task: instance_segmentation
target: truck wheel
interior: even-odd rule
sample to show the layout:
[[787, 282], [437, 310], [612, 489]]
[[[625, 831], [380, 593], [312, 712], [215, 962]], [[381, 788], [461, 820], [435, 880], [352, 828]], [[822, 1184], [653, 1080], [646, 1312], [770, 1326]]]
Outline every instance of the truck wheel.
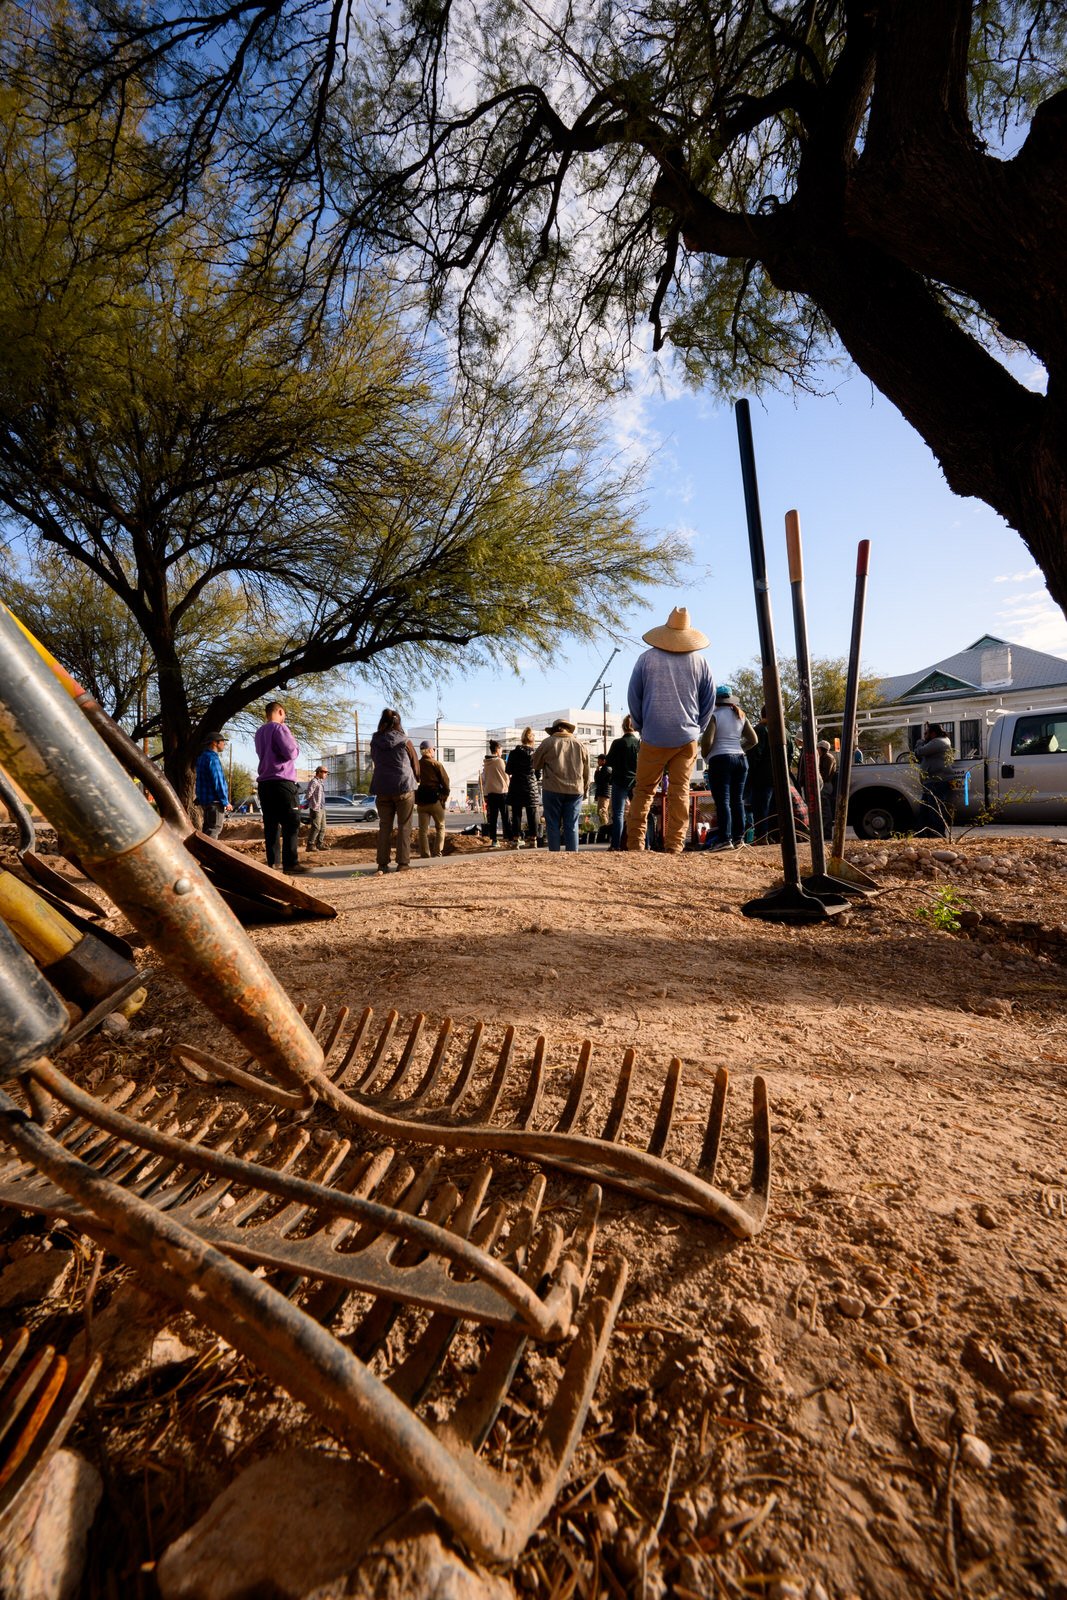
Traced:
[[857, 808], [853, 823], [857, 836], [866, 840], [885, 840], [901, 830], [901, 824], [895, 807], [888, 802], [872, 801]]

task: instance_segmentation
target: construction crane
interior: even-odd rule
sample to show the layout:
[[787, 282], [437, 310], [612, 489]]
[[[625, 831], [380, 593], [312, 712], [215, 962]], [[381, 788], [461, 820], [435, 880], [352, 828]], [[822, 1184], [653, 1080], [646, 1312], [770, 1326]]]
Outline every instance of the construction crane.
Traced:
[[620, 647], [615, 647], [607, 661], [599, 674], [580, 709], [584, 711], [595, 693], [600, 686], [615, 657], [619, 652]]

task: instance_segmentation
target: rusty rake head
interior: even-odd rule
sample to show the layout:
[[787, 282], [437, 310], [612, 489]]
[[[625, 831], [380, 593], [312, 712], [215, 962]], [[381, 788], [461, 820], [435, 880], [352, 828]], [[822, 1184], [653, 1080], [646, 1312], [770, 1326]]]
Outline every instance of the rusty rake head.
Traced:
[[[317, 1147], [304, 1127], [279, 1132], [276, 1122], [215, 1102], [204, 1108], [203, 1096], [140, 1090], [129, 1080], [115, 1079], [101, 1100], [80, 1090], [54, 1066], [41, 1064], [33, 1078], [69, 1113], [55, 1121], [54, 1135], [64, 1148], [103, 1176], [157, 1207], [233, 1258], [332, 1286], [335, 1302], [355, 1289], [489, 1324], [518, 1324], [539, 1339], [558, 1339], [568, 1334], [590, 1272], [600, 1193], [591, 1188], [574, 1234], [567, 1243], [558, 1224], [539, 1224], [544, 1179], [531, 1183], [513, 1217], [502, 1201], [486, 1204], [493, 1168], [483, 1164], [472, 1174], [465, 1193], [441, 1172], [441, 1155], [435, 1154], [417, 1170], [388, 1149], [357, 1156], [347, 1140], [332, 1137]], [[28, 1210], [69, 1216], [70, 1201], [62, 1190], [16, 1158], [0, 1159], [0, 1202]], [[541, 1230], [555, 1239], [554, 1269], [539, 1293], [524, 1281], [520, 1271]]]
[[[25, 1164], [67, 1196], [66, 1210], [150, 1284], [170, 1295], [302, 1402], [344, 1441], [370, 1456], [420, 1497], [425, 1496], [472, 1550], [491, 1560], [514, 1561], [551, 1505], [576, 1447], [604, 1358], [625, 1283], [625, 1263], [616, 1257], [601, 1274], [595, 1295], [584, 1304], [559, 1385], [540, 1427], [505, 1472], [473, 1458], [511, 1399], [528, 1336], [516, 1322], [473, 1337], [482, 1340], [467, 1391], [440, 1422], [435, 1416], [446, 1400], [434, 1387], [463, 1323], [450, 1311], [435, 1311], [413, 1335], [397, 1365], [384, 1380], [370, 1371], [358, 1351], [382, 1347], [397, 1307], [382, 1298], [343, 1343], [289, 1299], [157, 1206], [115, 1181], [36, 1124], [16, 1102], [0, 1091], [0, 1134]], [[553, 1229], [542, 1229], [530, 1244], [522, 1270], [523, 1281], [536, 1293], [559, 1265], [562, 1241]], [[90, 1157], [101, 1131], [97, 1123], [82, 1126], [79, 1147]], [[435, 1421], [423, 1421], [414, 1408], [424, 1401], [433, 1407]], [[54, 1093], [54, 1077], [44, 1064], [35, 1071]], [[464, 1371], [473, 1363], [470, 1351], [464, 1350]]]
[[23, 1504], [68, 1433], [98, 1374], [101, 1359], [71, 1364], [48, 1345], [30, 1355], [28, 1330], [21, 1328], [0, 1343], [0, 1541], [11, 1528]]
[[[376, 1030], [372, 1028], [373, 1011], [367, 1006], [347, 1034], [347, 1007], [328, 1018], [323, 1007], [307, 1020], [324, 1051], [324, 1071], [338, 1092], [326, 1103], [355, 1123], [391, 1138], [430, 1142], [446, 1147], [504, 1151], [620, 1187], [644, 1199], [672, 1205], [719, 1222], [739, 1237], [753, 1237], [762, 1227], [769, 1204], [771, 1169], [769, 1109], [765, 1079], [757, 1075], [753, 1082], [752, 1164], [748, 1190], [736, 1199], [715, 1186], [729, 1080], [726, 1068], [718, 1067], [700, 1153], [693, 1172], [665, 1158], [683, 1072], [677, 1057], [670, 1064], [645, 1149], [621, 1141], [633, 1085], [634, 1050], [626, 1050], [600, 1133], [579, 1132], [589, 1096], [592, 1045], [584, 1040], [569, 1080], [564, 1104], [553, 1121], [537, 1126], [544, 1105], [546, 1040], [539, 1036], [528, 1060], [516, 1062], [515, 1029], [508, 1026], [488, 1076], [478, 1073], [485, 1024], [475, 1023], [456, 1064], [452, 1062], [452, 1019], [443, 1019], [425, 1056], [421, 1048], [426, 1018], [417, 1014], [403, 1037], [398, 1032], [398, 1014], [391, 1010]], [[208, 1070], [287, 1106], [291, 1097], [256, 1076], [254, 1059], [232, 1068], [194, 1047], [180, 1046], [179, 1055], [197, 1071]]]

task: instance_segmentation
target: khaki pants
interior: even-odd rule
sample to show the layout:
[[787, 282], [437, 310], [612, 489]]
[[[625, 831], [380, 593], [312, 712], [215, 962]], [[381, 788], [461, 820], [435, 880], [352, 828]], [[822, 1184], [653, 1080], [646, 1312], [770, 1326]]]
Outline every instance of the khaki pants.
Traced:
[[377, 844], [377, 866], [382, 869], [388, 868], [390, 858], [391, 836], [395, 822], [397, 833], [396, 859], [398, 867], [409, 866], [411, 837], [410, 823], [414, 807], [413, 791], [397, 796], [376, 795], [376, 802], [379, 815], [379, 828]]
[[[445, 806], [441, 800], [431, 805], [421, 805], [417, 806], [418, 816], [419, 848], [421, 857], [442, 856], [445, 833]], [[432, 851], [429, 841], [429, 825], [432, 820], [435, 827], [435, 838]]]
[[596, 812], [599, 826], [609, 825], [612, 819], [611, 800], [609, 795], [596, 798]]
[[642, 740], [639, 750], [635, 785], [627, 820], [627, 850], [644, 850], [647, 819], [662, 772], [666, 767], [669, 783], [664, 850], [668, 853], [680, 853], [683, 847], [689, 820], [690, 777], [697, 751], [696, 740], [678, 747], [654, 747]]

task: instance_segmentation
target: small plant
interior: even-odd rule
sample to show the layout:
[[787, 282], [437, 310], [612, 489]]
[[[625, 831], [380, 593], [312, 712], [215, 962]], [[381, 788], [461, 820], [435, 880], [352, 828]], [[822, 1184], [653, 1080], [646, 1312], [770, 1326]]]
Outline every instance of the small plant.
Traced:
[[961, 928], [958, 912], [966, 908], [966, 903], [957, 891], [949, 886], [940, 890], [934, 895], [932, 904], [920, 908], [916, 914], [920, 919], [927, 921], [941, 931], [954, 932]]

